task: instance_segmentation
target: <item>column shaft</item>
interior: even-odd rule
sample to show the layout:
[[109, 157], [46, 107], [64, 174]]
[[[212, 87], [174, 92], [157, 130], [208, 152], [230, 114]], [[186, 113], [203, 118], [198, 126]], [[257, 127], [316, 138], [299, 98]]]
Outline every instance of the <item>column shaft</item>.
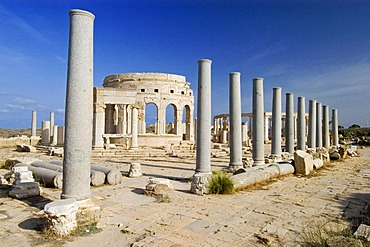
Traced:
[[318, 148], [322, 148], [323, 144], [322, 146], [322, 104], [318, 102], [316, 104], [316, 147]]
[[306, 130], [305, 103], [305, 97], [298, 97], [298, 101], [297, 118], [297, 150], [306, 150]]
[[230, 86], [229, 106], [230, 116], [230, 159], [229, 168], [236, 170], [243, 167], [242, 158], [242, 142], [241, 119], [241, 102], [240, 79], [240, 72], [234, 72], [229, 74]]
[[131, 145], [131, 149], [137, 149], [138, 147], [138, 108], [134, 107], [132, 109], [132, 128], [131, 126], [132, 134]]
[[294, 152], [294, 131], [295, 127], [294, 110], [294, 94], [292, 93], [286, 93], [286, 109], [285, 128], [285, 149], [287, 153], [293, 154]]
[[333, 142], [333, 146], [339, 146], [338, 128], [338, 113], [337, 109], [332, 109], [332, 130]]
[[330, 146], [329, 129], [329, 106], [325, 105], [323, 105], [323, 129], [322, 127], [323, 133], [323, 147], [329, 150]]
[[255, 165], [260, 165], [264, 164], [264, 111], [263, 88], [263, 78], [254, 78], [253, 81], [253, 101], [252, 105], [253, 111], [253, 159]]
[[33, 137], [37, 135], [37, 113], [36, 111], [32, 111], [32, 115], [31, 130], [31, 136], [33, 136]]
[[65, 123], [65, 139], [63, 163], [63, 183], [62, 198], [74, 198], [78, 200], [88, 199], [91, 196], [90, 185], [91, 150], [92, 142], [93, 106], [93, 27], [94, 15], [86, 11], [78, 10], [71, 10], [69, 14], [70, 16], [70, 27], [69, 50], [67, 80]]
[[309, 100], [309, 114], [308, 133], [308, 138], [307, 145], [308, 143], [308, 148], [316, 148], [316, 100]]
[[50, 143], [50, 121], [42, 121], [42, 127], [41, 144], [44, 145], [49, 145]]
[[281, 89], [282, 88], [278, 87], [277, 88], [273, 88], [273, 94], [272, 115], [272, 135], [271, 150], [271, 154], [274, 155], [281, 155], [281, 129], [282, 124], [281, 117]]

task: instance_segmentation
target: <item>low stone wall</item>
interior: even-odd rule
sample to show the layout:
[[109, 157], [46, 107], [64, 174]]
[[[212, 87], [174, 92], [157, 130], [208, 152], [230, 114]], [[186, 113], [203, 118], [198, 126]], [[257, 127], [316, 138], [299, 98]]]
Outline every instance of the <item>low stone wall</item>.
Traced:
[[163, 135], [159, 135], [143, 134], [139, 134], [138, 139], [138, 145], [141, 147], [145, 147], [143, 146], [150, 147], [159, 147], [173, 143], [175, 143], [177, 144], [182, 141], [182, 136], [180, 135], [169, 135], [171, 134]]
[[32, 137], [32, 138], [25, 136], [19, 136], [21, 137], [4, 138], [0, 138], [0, 148], [12, 147], [16, 147], [16, 146], [21, 144], [30, 145], [35, 145], [40, 141], [40, 137]]

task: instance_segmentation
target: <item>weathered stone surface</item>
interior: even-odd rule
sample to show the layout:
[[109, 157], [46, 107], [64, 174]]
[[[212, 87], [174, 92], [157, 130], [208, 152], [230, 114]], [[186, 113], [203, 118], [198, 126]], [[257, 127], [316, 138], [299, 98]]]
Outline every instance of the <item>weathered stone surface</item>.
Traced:
[[7, 185], [8, 183], [8, 182], [4, 177], [0, 175], [0, 185]]
[[324, 163], [322, 159], [316, 158], [313, 160], [313, 165], [314, 169], [317, 169], [315, 170], [322, 168], [324, 165]]
[[361, 224], [357, 229], [355, 233], [353, 235], [357, 238], [363, 238], [370, 242], [370, 226], [369, 226], [365, 224]]
[[76, 212], [77, 214], [78, 206], [75, 199], [67, 199], [65, 200], [60, 200], [49, 203], [45, 205], [44, 210], [47, 216], [49, 229], [58, 236], [62, 236], [67, 235], [77, 227]]
[[37, 182], [24, 182], [26, 183], [21, 183], [13, 185], [8, 195], [11, 197], [18, 199], [23, 199], [29, 197], [35, 196], [39, 196], [42, 192]]
[[57, 156], [62, 157], [64, 153], [64, 149], [61, 147], [62, 148], [50, 147], [48, 149], [48, 155], [53, 156]]
[[155, 187], [158, 185], [163, 185], [169, 188], [173, 189], [173, 185], [171, 183], [169, 179], [157, 178], [151, 178], [150, 177], [149, 182], [146, 186], [146, 189], [149, 190], [155, 190]]
[[295, 171], [297, 174], [308, 175], [309, 175], [312, 170], [313, 172], [313, 157], [312, 155], [301, 150], [297, 150], [294, 154]]
[[26, 164], [30, 164], [35, 161], [39, 161], [39, 159], [30, 157], [17, 157], [15, 158], [7, 159], [5, 163], [6, 166], [10, 168], [14, 167], [16, 164], [21, 163]]
[[343, 145], [345, 144], [341, 145], [340, 144], [339, 151], [341, 158], [345, 159], [346, 157], [347, 159], [347, 145]]
[[131, 163], [130, 168], [128, 175], [130, 177], [138, 177], [142, 176], [141, 168], [141, 164], [139, 163]]
[[348, 246], [355, 247], [361, 247], [363, 246], [360, 240], [352, 238], [341, 236], [333, 236], [335, 237], [330, 237], [326, 242], [326, 246], [331, 247], [350, 247]]
[[120, 171], [119, 170], [111, 169], [105, 167], [93, 165], [92, 164], [91, 169], [94, 170], [103, 172], [106, 176], [106, 183], [110, 184], [111, 185], [115, 185], [121, 183], [122, 179], [122, 175]]
[[18, 184], [26, 182], [34, 182], [34, 177], [33, 179], [32, 171], [28, 171], [28, 170], [26, 171], [21, 171], [14, 173], [15, 178], [14, 183], [15, 185]]
[[199, 195], [208, 194], [208, 188], [209, 182], [211, 175], [211, 173], [195, 173], [192, 178], [192, 182], [190, 190], [191, 192]]
[[341, 156], [339, 152], [332, 152], [334, 153], [330, 153], [330, 160], [338, 160], [342, 157]]
[[20, 144], [18, 145], [17, 146], [17, 151], [22, 152], [36, 152], [36, 148], [30, 145]]
[[347, 147], [347, 152], [348, 156], [353, 157], [354, 157], [358, 156], [357, 151], [357, 146], [349, 145]]

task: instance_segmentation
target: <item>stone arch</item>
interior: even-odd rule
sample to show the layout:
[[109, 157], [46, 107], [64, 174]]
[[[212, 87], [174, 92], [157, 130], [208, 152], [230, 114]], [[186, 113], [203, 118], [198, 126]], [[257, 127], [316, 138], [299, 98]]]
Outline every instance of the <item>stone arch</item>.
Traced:
[[[168, 103], [165, 109], [165, 123], [166, 129], [165, 133], [168, 134], [178, 134], [178, 130], [179, 128], [177, 123], [178, 115], [178, 110], [176, 104], [172, 103]], [[173, 110], [173, 111], [170, 110], [171, 106]], [[170, 124], [171, 122], [171, 125], [167, 125]]]
[[152, 134], [158, 134], [158, 105], [154, 102], [149, 102], [145, 104], [145, 108], [144, 112], [146, 128], [145, 133]]

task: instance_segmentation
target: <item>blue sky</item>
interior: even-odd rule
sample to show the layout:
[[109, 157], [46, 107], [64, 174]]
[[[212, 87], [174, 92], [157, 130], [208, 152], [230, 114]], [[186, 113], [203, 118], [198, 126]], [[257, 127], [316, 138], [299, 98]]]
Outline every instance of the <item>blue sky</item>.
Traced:
[[147, 0], [64, 1], [0, 0], [0, 128], [30, 128], [32, 110], [38, 111], [38, 127], [42, 120], [48, 120], [50, 111], [54, 111], [56, 124], [63, 125], [64, 114], [69, 28], [69, 10], [76, 8], [87, 10], [95, 14], [94, 53], [94, 86], [101, 86], [104, 77], [111, 74], [131, 72], [160, 72], [184, 75], [191, 84], [191, 88], [197, 93], [197, 60], [207, 58], [212, 60], [212, 115], [228, 112], [229, 73], [235, 71], [242, 72], [242, 112], [251, 112], [251, 101], [252, 79], [259, 76], [265, 78], [265, 111], [271, 111], [272, 87], [282, 87], [284, 111], [286, 92], [293, 92], [297, 103], [297, 96], [305, 96], [308, 109], [308, 99], [314, 99], [339, 110], [339, 124], [346, 126], [356, 123], [366, 127], [366, 119], [370, 117], [370, 1], [343, 0], [329, 1], [322, 0], [256, 1], [220, 0], [206, 1], [176, 0], [151, 1]]

